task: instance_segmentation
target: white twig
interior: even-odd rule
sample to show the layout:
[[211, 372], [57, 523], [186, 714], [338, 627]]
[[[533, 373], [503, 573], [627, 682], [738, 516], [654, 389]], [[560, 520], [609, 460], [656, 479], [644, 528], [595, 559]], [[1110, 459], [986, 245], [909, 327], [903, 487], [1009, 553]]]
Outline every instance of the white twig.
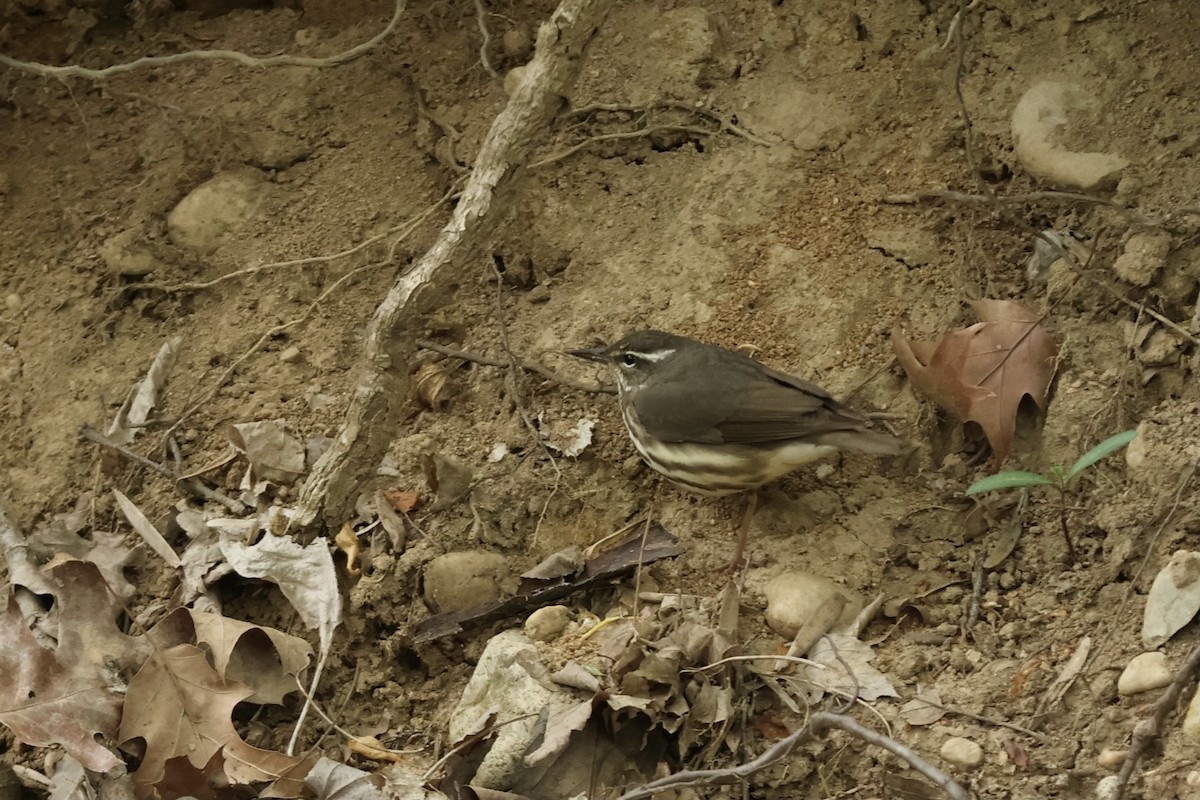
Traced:
[[165, 56], [146, 56], [127, 63], [114, 65], [101, 69], [90, 69], [76, 65], [56, 66], [18, 60], [0, 53], [0, 64], [36, 75], [59, 78], [76, 77], [93, 80], [101, 80], [120, 74], [146, 68], [173, 65], [182, 62], [204, 60], [227, 60], [249, 67], [262, 68], [280, 66], [323, 67], [335, 66], [358, 58], [379, 44], [394, 32], [405, 8], [406, 0], [396, 0], [393, 16], [385, 28], [369, 40], [334, 56], [319, 58], [285, 55], [257, 58], [237, 51], [225, 50], [197, 50]]
[[482, 0], [474, 0], [478, 26], [482, 35], [482, 43], [480, 47], [480, 59], [483, 67], [488, 74], [494, 78], [500, 78], [499, 74], [492, 65], [488, 54], [491, 38], [486, 19], [487, 13]]
[[564, 0], [540, 29], [534, 58], [525, 66], [526, 76], [495, 120], [480, 150], [460, 201], [433, 246], [395, 282], [368, 324], [363, 354], [346, 416], [332, 445], [316, 463], [301, 491], [294, 520], [300, 527], [310, 526], [322, 512], [337, 518], [352, 504], [360, 478], [376, 465], [392, 439], [408, 389], [406, 364], [416, 349], [415, 299], [419, 294], [422, 305], [435, 303], [449, 290], [442, 276], [491, 230], [498, 193], [510, 184], [518, 168], [524, 165], [535, 139], [559, 111], [580, 69], [588, 44], [598, 29], [609, 4], [608, 0]]

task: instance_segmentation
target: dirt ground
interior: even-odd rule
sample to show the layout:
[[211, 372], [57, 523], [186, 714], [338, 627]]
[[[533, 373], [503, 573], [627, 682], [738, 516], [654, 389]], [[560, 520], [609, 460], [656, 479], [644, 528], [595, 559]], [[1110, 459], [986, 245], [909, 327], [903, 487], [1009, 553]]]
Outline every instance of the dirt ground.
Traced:
[[[1117, 675], [1139, 652], [1143, 597], [1159, 568], [1200, 531], [1192, 471], [1200, 454], [1196, 369], [1200, 147], [1200, 11], [1191, 3], [986, 2], [968, 13], [961, 57], [952, 29], [958, 3], [684, 1], [616, 4], [594, 42], [569, 107], [628, 106], [565, 118], [537, 149], [488, 246], [461, 265], [453, 299], [425, 314], [420, 337], [494, 359], [511, 350], [582, 382], [609, 378], [561, 351], [649, 326], [753, 351], [767, 364], [816, 381], [858, 409], [895, 414], [894, 429], [919, 445], [911, 460], [848, 456], [766, 488], [753, 522], [742, 622], [745, 637], [783, 643], [762, 621], [763, 586], [786, 569], [817, 573], [865, 599], [883, 594], [887, 611], [863, 633], [901, 697], [873, 703], [899, 739], [935, 762], [944, 740], [957, 735], [983, 746], [982, 765], [954, 773], [981, 798], [1090, 797], [1105, 774], [1100, 751], [1125, 748], [1154, 694], [1118, 696]], [[51, 78], [0, 68], [0, 233], [4, 303], [0, 313], [0, 458], [8, 507], [31, 530], [94, 490], [96, 527], [128, 531], [107, 490], [117, 485], [155, 521], [170, 519], [180, 498], [163, 479], [128, 464], [113, 473], [76, 433], [84, 422], [103, 429], [168, 336], [183, 339], [157, 423], [135, 446], [155, 461], [170, 460], [155, 444], [172, 424], [185, 473], [223, 456], [228, 424], [282, 418], [301, 440], [336, 434], [370, 315], [395, 276], [430, 245], [448, 214], [442, 199], [474, 156], [507, 95], [479, 58], [481, 37], [473, 3], [413, 0], [393, 36], [365, 56], [334, 68], [251, 68], [225, 61], [190, 61], [93, 80]], [[403, 649], [403, 630], [430, 612], [422, 599], [421, 566], [438, 554], [479, 547], [502, 555], [513, 577], [561, 547], [590, 544], [648, 513], [681, 539], [684, 555], [648, 569], [643, 588], [718, 596], [742, 502], [686, 496], [637, 462], [613, 398], [422, 351], [411, 362], [445, 365], [448, 381], [433, 409], [414, 401], [377, 483], [428, 493], [422, 455], [457, 458], [478, 481], [467, 500], [418, 508], [407, 553], [376, 556], [371, 574], [344, 587], [351, 604], [327, 672], [328, 699], [357, 679], [338, 722], [349, 730], [381, 727], [427, 751], [412, 760], [426, 766], [487, 638], [521, 620], [474, 630], [417, 655]], [[1001, 533], [966, 525], [966, 485], [993, 469], [964, 455], [961, 428], [914, 392], [891, 352], [892, 325], [925, 339], [974, 322], [965, 299], [1014, 298], [1042, 312], [1061, 349], [1056, 384], [1040, 433], [1020, 438], [1008, 465], [1040, 470], [1072, 460], [1111, 433], [1142, 426], [1136, 453], [1106, 459], [1069, 501], [1078, 562], [1067, 566], [1054, 498], [1034, 492], [1017, 547], [984, 576], [977, 622], [965, 630], [975, 564]], [[329, 56], [371, 37], [392, 14], [388, 0], [248, 4], [203, 0], [178, 7], [10, 3], [0, 8], [0, 52], [24, 60], [95, 67], [200, 48]], [[1029, 193], [1060, 187], [1031, 174], [1015, 151], [1010, 116], [1027, 88], [1048, 79], [1078, 86], [1091, 117], [1071, 129], [1071, 150], [1116, 154], [1129, 164], [1093, 192], [1105, 205]], [[742, 797], [881, 797], [898, 763], [865, 745], [835, 738], [759, 775]], [[523, 63], [552, 3], [486, 2], [490, 65], [499, 74]], [[1196, 798], [1196, 747], [1172, 724], [1129, 797]], [[231, 176], [245, 199], [207, 239], [190, 241], [167, 218], [188, 194], [215, 176]], [[1038, 230], [1077, 238], [1085, 277], [1031, 275], [1026, 266]], [[284, 625], [279, 598], [228, 582], [226, 612]], [[319, 263], [257, 267], [342, 252], [432, 209], [389, 258], [384, 243]], [[929, 688], [959, 711], [925, 727], [905, 724], [898, 707]], [[135, 612], [162, 602], [172, 587], [166, 568], [150, 558], [137, 570]], [[1046, 695], [1085, 636], [1094, 648], [1085, 671], [1057, 703]], [[1116, 263], [1139, 233], [1167, 242], [1147, 269], [1123, 272]], [[1025, 198], [1000, 205], [958, 198], [895, 203], [896, 196], [942, 189]], [[752, 726], [715, 762], [747, 762], [769, 742]], [[594, 442], [575, 458], [558, 455], [579, 419], [595, 420]], [[1196, 643], [1194, 624], [1162, 648], [1175, 668]], [[206, 476], [234, 493], [242, 464]], [[661, 126], [643, 135], [576, 143], [642, 126]], [[584, 595], [571, 601], [578, 612], [608, 601]], [[736, 122], [722, 128], [697, 108]], [[248, 274], [198, 288], [238, 269]], [[263, 746], [280, 744], [268, 723]]]

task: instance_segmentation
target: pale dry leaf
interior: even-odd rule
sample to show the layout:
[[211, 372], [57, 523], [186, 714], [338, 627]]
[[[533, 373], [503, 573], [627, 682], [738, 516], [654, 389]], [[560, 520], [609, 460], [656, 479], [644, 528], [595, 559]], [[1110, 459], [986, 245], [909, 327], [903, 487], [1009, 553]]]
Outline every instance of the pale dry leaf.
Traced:
[[272, 628], [201, 611], [189, 610], [195, 626], [196, 643], [205, 646], [211, 655], [214, 668], [223, 679], [245, 683], [255, 691], [247, 701], [259, 704], [282, 704], [285, 697], [298, 690], [297, 682], [311, 662], [312, 648], [306, 641]]
[[919, 687], [915, 698], [903, 704], [899, 709], [901, 717], [907, 724], [915, 726], [923, 726], [932, 724], [943, 718], [947, 712], [941, 707], [941, 699], [936, 689], [929, 687]]
[[290, 538], [267, 533], [256, 545], [249, 546], [223, 535], [220, 544], [223, 553], [236, 572], [244, 577], [265, 579], [277, 584], [290, 603], [299, 613], [306, 627], [318, 631], [322, 652], [328, 652], [334, 631], [341, 620], [342, 600], [337, 588], [336, 568], [330, 554], [328, 541], [323, 537], [316, 538], [308, 546], [301, 546]]
[[182, 337], [171, 337], [160, 348], [146, 375], [135, 390], [127, 399], [106, 431], [106, 437], [115, 443], [123, 445], [131, 442], [146, 424], [175, 363]]
[[846, 693], [870, 702], [883, 697], [898, 697], [897, 692], [884, 674], [869, 663], [875, 658], [875, 653], [869, 645], [854, 637], [842, 634], [826, 634], [809, 652], [807, 657], [820, 667], [802, 666], [798, 672], [814, 687], [826, 691]]
[[1176, 551], [1156, 577], [1147, 597], [1143, 620], [1142, 633], [1143, 643], [1150, 648], [1157, 648], [1194, 619], [1200, 610], [1200, 552], [1188, 551]]
[[180, 559], [162, 535], [137, 506], [118, 490], [114, 488], [112, 492], [122, 513], [136, 532], [140, 535], [153, 552], [165, 561], [170, 567], [175, 568], [180, 566]]
[[[121, 746], [129, 746], [140, 743], [144, 750], [139, 768], [133, 775], [135, 785], [144, 792], [164, 779], [168, 760], [185, 756], [194, 768], [203, 769], [218, 751], [224, 749], [223, 773], [234, 783], [274, 781], [278, 784], [281, 776], [296, 775], [302, 780], [306, 760], [250, 746], [239, 737], [232, 723], [232, 713], [235, 706], [249, 697], [254, 691], [242, 684], [221, 679], [212, 668], [202, 650], [188, 643], [155, 650], [129, 684], [119, 735]], [[275, 796], [298, 796], [298, 786], [295, 793]]]
[[232, 424], [227, 434], [230, 442], [244, 454], [249, 462], [254, 479], [286, 485], [293, 483], [305, 470], [305, 448], [299, 440], [287, 431], [285, 419], [278, 419], [249, 423]]
[[390, 795], [383, 791], [384, 779], [372, 774], [322, 756], [314, 765], [305, 778], [305, 783], [317, 800], [390, 800]]
[[978, 423], [993, 450], [997, 465], [1007, 458], [1015, 433], [1018, 408], [1027, 395], [1044, 411], [1056, 366], [1057, 346], [1042, 324], [1040, 316], [1014, 301], [984, 299], [970, 303], [982, 321], [971, 326], [945, 334], [937, 344], [908, 340], [902, 334], [898, 324], [893, 328], [892, 341], [897, 357], [914, 386], [926, 394], [941, 407], [962, 421]]
[[583, 729], [592, 717], [593, 709], [593, 697], [573, 704], [562, 702], [561, 697], [555, 697], [550, 704], [550, 709], [541, 743], [537, 748], [524, 757], [525, 766], [536, 766], [558, 756], [565, 750], [573, 734]]

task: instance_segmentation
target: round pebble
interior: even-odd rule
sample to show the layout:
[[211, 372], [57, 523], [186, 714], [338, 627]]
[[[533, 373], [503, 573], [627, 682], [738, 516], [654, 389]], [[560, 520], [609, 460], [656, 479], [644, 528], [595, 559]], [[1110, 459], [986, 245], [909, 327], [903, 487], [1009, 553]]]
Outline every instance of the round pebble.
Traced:
[[555, 605], [537, 609], [530, 614], [524, 625], [525, 634], [532, 640], [536, 641], [547, 642], [557, 638], [562, 634], [571, 620], [570, 610], [566, 606]]
[[1097, 762], [1102, 768], [1113, 771], [1118, 770], [1124, 762], [1127, 756], [1127, 750], [1114, 748], [1105, 748], [1097, 755]]
[[1118, 795], [1119, 781], [1119, 777], [1115, 775], [1104, 776], [1097, 784], [1096, 789], [1096, 797], [1100, 800], [1114, 800]]
[[301, 355], [300, 347], [293, 345], [281, 351], [279, 357], [282, 362], [287, 363], [293, 363], [299, 360]]
[[1118, 680], [1117, 688], [1120, 696], [1127, 696], [1164, 687], [1172, 681], [1173, 675], [1167, 664], [1166, 655], [1161, 652], [1154, 651], [1138, 655], [1130, 661]]
[[975, 742], [961, 737], [950, 737], [943, 744], [940, 751], [942, 759], [956, 766], [967, 769], [974, 769], [982, 764], [984, 755], [982, 747]]
[[500, 582], [501, 576], [507, 573], [507, 561], [500, 554], [479, 550], [446, 553], [433, 559], [424, 568], [424, 595], [429, 606], [439, 612], [456, 611], [497, 601], [501, 595]]
[[787, 571], [769, 581], [764, 590], [767, 601], [765, 616], [768, 626], [783, 638], [792, 639], [801, 627], [812, 618], [826, 601], [841, 596], [844, 604], [837, 623], [842, 624], [853, 620], [863, 605], [853, 594], [826, 578], [808, 573], [797, 571]]
[[8, 293], [5, 297], [5, 304], [9, 311], [16, 311], [20, 309], [22, 305], [22, 299], [20, 295], [14, 292], [12, 293]]

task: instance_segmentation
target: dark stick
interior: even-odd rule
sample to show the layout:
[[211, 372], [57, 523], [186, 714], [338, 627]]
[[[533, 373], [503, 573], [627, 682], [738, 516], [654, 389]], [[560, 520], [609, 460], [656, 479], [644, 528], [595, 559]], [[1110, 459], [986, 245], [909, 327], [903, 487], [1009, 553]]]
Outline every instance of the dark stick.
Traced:
[[208, 501], [219, 503], [237, 515], [245, 514], [247, 509], [244, 504], [221, 491], [210, 487], [198, 480], [191, 478], [179, 478], [166, 467], [151, 460], [140, 454], [113, 441], [87, 424], [80, 428], [79, 437], [114, 451], [126, 458], [147, 468], [171, 481], [184, 492]]
[[[594, 393], [617, 394], [614, 387], [583, 383], [563, 376], [536, 362], [521, 360], [516, 365], [522, 370], [536, 374], [565, 386], [581, 391]], [[421, 348], [481, 365], [506, 368], [511, 366], [507, 360], [483, 356], [468, 352], [451, 349], [428, 340], [417, 340], [416, 345]]]

